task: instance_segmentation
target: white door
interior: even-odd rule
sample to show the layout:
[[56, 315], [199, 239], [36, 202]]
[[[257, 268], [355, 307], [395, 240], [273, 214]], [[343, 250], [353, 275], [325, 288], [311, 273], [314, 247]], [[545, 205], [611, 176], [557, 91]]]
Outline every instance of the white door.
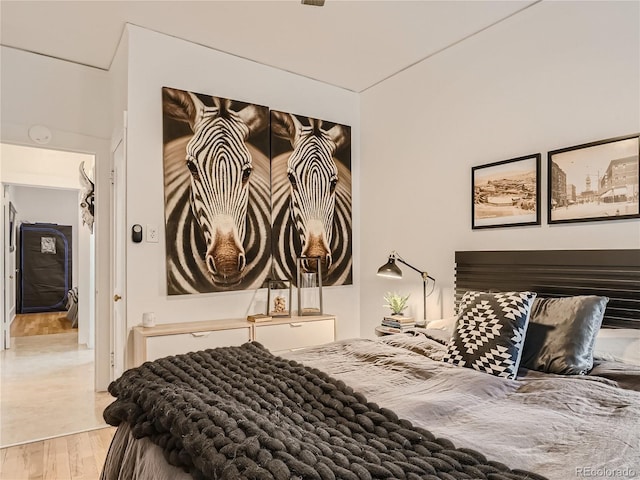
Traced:
[[112, 306], [111, 353], [112, 379], [118, 378], [123, 372], [125, 368], [126, 327], [126, 199], [126, 127], [112, 154], [112, 251], [113, 265]]

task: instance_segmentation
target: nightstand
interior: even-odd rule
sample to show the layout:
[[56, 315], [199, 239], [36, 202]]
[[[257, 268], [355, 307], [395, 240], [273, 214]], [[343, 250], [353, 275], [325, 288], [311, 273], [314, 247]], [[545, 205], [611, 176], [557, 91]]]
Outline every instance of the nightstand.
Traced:
[[403, 333], [398, 329], [380, 325], [375, 328], [375, 332], [376, 336], [383, 336], [395, 334], [399, 333]]

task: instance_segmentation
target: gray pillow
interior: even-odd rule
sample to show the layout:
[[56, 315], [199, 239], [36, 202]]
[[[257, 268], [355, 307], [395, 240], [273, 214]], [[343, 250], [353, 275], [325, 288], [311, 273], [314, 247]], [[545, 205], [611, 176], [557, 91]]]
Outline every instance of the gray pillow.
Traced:
[[536, 298], [533, 304], [521, 362], [521, 366], [529, 369], [558, 374], [586, 374], [593, 368], [593, 349], [596, 337], [601, 325], [607, 303], [609, 298], [600, 296], [575, 296], [562, 298]]

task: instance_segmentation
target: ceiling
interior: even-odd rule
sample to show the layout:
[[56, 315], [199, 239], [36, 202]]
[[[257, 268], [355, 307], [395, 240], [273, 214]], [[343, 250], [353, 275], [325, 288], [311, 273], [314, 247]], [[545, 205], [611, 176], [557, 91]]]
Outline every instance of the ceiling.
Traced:
[[327, 0], [323, 7], [301, 5], [300, 0], [220, 1], [55, 1], [1, 0], [0, 5], [0, 41], [2, 45], [108, 70], [126, 22], [353, 91], [360, 92], [422, 60], [479, 32], [535, 4], [541, 0], [481, 1], [363, 1]]

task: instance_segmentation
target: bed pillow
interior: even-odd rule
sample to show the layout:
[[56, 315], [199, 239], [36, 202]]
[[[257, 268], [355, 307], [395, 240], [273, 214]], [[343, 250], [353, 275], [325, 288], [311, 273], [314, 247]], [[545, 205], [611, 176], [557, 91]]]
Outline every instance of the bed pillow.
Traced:
[[594, 359], [599, 360], [611, 360], [618, 361], [635, 365], [640, 365], [640, 330], [617, 328], [601, 328], [596, 337], [594, 349]]
[[427, 326], [428, 329], [434, 329], [446, 331], [452, 334], [455, 325], [457, 320], [457, 315], [452, 317], [448, 317], [441, 319], [436, 319], [428, 321]]
[[447, 351], [443, 358], [444, 362], [477, 370], [501, 377], [515, 379], [517, 374], [530, 312], [536, 293], [532, 292], [497, 292], [493, 293], [470, 291], [464, 294], [459, 306], [458, 317], [452, 337], [447, 346]]
[[575, 296], [560, 298], [537, 298], [532, 308], [530, 322], [524, 348], [522, 363], [523, 367], [544, 372], [569, 375], [587, 374], [593, 366], [593, 350], [595, 339], [601, 325], [608, 298], [600, 296]]

